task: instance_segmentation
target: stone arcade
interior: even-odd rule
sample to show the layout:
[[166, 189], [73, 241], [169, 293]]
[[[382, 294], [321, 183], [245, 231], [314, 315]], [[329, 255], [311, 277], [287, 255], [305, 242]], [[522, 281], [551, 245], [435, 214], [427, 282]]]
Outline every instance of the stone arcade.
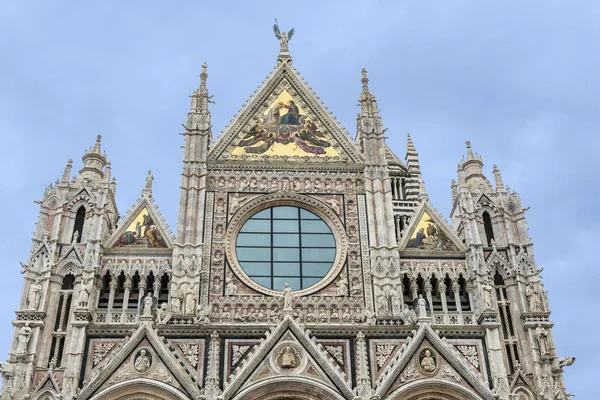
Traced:
[[483, 174], [483, 159], [474, 154], [469, 143], [452, 185], [452, 226], [430, 204], [421, 175], [418, 154], [409, 135], [404, 162], [387, 146], [375, 96], [369, 90], [367, 72], [363, 69], [357, 130], [352, 140], [292, 65], [288, 42], [294, 33], [275, 30], [282, 47], [275, 67], [215, 143], [212, 138], [206, 64], [202, 68], [200, 87], [194, 91], [184, 133], [185, 147], [177, 232], [173, 237], [153, 200], [150, 171], [139, 200], [121, 220], [115, 203], [116, 183], [99, 138], [83, 157], [83, 167], [75, 178], [70, 160], [60, 180], [45, 190], [30, 255], [24, 267], [24, 285], [7, 362], [2, 364], [2, 399], [83, 400], [144, 399], [270, 400], [477, 399], [567, 399], [562, 372], [575, 358], [558, 358], [553, 341], [550, 310], [535, 260], [519, 195], [504, 185], [497, 167], [493, 167], [494, 187]]

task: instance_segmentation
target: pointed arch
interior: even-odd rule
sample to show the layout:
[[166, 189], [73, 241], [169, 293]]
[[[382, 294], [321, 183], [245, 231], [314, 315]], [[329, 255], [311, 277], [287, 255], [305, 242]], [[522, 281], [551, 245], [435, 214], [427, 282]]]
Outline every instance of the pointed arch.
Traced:
[[[151, 379], [143, 378], [138, 378], [115, 384], [97, 393], [89, 398], [91, 400], [110, 400], [135, 399], [140, 398], [156, 400], [189, 400], [190, 398], [186, 394], [175, 388], [165, 383]], [[83, 400], [87, 397], [80, 397]]]
[[305, 400], [345, 400], [344, 396], [321, 382], [303, 377], [291, 377], [280, 377], [259, 382], [244, 389], [231, 399], [234, 400], [280, 400], [295, 398]]
[[81, 243], [83, 234], [83, 230], [85, 222], [86, 215], [86, 211], [85, 207], [82, 205], [77, 209], [76, 213], [75, 222], [71, 236], [73, 239], [76, 231], [77, 233], [77, 243]]
[[428, 399], [451, 400], [480, 400], [481, 397], [466, 388], [452, 382], [444, 381], [440, 379], [427, 379], [423, 380], [419, 380], [406, 384], [385, 397], [390, 400], [407, 400]]
[[486, 238], [486, 240], [488, 247], [492, 247], [492, 241], [495, 241], [493, 227], [490, 215], [488, 211], [484, 211], [482, 214], [483, 223], [484, 227], [484, 231]]

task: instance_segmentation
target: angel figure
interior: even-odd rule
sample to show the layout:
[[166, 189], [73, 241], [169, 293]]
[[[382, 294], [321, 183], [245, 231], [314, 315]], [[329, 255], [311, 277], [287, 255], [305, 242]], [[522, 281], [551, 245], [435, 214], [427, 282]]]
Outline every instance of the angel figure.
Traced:
[[274, 24], [273, 28], [276, 38], [280, 40], [280, 53], [289, 53], [288, 43], [291, 39], [295, 31], [293, 28], [288, 32], [280, 32], [280, 30], [276, 19], [276, 24]]

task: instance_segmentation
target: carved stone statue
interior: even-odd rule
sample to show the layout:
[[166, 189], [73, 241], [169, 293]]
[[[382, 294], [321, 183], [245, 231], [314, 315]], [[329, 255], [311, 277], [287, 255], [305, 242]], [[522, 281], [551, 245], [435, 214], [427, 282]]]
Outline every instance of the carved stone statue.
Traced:
[[72, 243], [74, 245], [78, 244], [79, 236], [80, 235], [78, 230], [75, 230], [74, 234], [73, 232]]
[[29, 287], [29, 292], [27, 298], [27, 309], [32, 310], [38, 310], [39, 305], [41, 297], [42, 286], [38, 277]]
[[295, 353], [291, 346], [286, 346], [281, 350], [280, 357], [280, 367], [285, 368], [294, 368], [297, 366], [297, 362]]
[[145, 190], [152, 190], [152, 183], [154, 178], [150, 170], [148, 170], [148, 174], [146, 178], [146, 183], [144, 189]]
[[403, 321], [407, 324], [413, 325], [417, 324], [418, 320], [417, 316], [415, 311], [409, 308], [407, 304], [404, 304], [403, 307], [402, 312], [400, 315]]
[[483, 311], [492, 311], [494, 310], [492, 298], [492, 287], [488, 284], [487, 283], [482, 285], [483, 293]]
[[226, 276], [226, 294], [229, 295], [236, 295], [237, 291], [237, 287], [234, 280], [233, 275], [234, 274], [230, 273]]
[[290, 287], [288, 283], [285, 283], [285, 287], [283, 291], [283, 297], [284, 301], [283, 310], [286, 311], [292, 311], [293, 309], [292, 302], [293, 304], [293, 291]]
[[527, 286], [525, 292], [528, 302], [530, 312], [537, 312], [542, 311], [542, 303], [540, 294], [538, 289], [534, 282], [530, 282]]
[[427, 317], [427, 308], [426, 310], [427, 305], [426, 301], [424, 298], [422, 294], [419, 294], [417, 302], [418, 308], [418, 314], [419, 318]]
[[558, 365], [560, 368], [573, 365], [576, 359], [574, 356], [566, 356], [568, 357], [563, 357], [558, 359]]
[[378, 289], [376, 292], [377, 311], [379, 315], [389, 315], [390, 313], [389, 303], [388, 299], [386, 295], [382, 290]]
[[26, 354], [31, 335], [32, 329], [29, 325], [29, 322], [26, 322], [24, 326], [19, 330], [18, 337], [16, 352], [17, 355], [22, 355]]
[[549, 352], [548, 335], [548, 331], [540, 324], [538, 324], [536, 330], [535, 330], [538, 341], [540, 354], [543, 356], [543, 355], [547, 355]]
[[175, 285], [171, 285], [171, 291], [170, 295], [171, 303], [171, 311], [175, 314], [180, 314], [181, 312], [181, 297], [179, 287]]
[[89, 289], [86, 283], [84, 282], [83, 282], [78, 295], [78, 307], [81, 308], [85, 308], [88, 306], [89, 298]]
[[151, 316], [152, 314], [153, 299], [152, 295], [149, 291], [148, 293], [144, 299], [143, 316]]
[[392, 310], [392, 314], [395, 315], [400, 315], [401, 310], [400, 307], [400, 296], [397, 290], [393, 288], [390, 291], [390, 297]]
[[348, 290], [348, 281], [344, 274], [342, 274], [339, 279], [337, 283], [337, 295], [340, 296], [347, 296]]
[[194, 286], [190, 286], [187, 290], [185, 297], [185, 308], [184, 313], [187, 314], [195, 314], [196, 310], [196, 302], [197, 296], [196, 291]]
[[143, 373], [149, 370], [151, 365], [151, 361], [145, 349], [142, 349], [139, 354], [134, 363], [134, 369], [139, 373]]
[[170, 318], [171, 316], [170, 312], [168, 310], [167, 303], [163, 302], [160, 307], [160, 308], [157, 309], [156, 316], [155, 320], [156, 324], [166, 324]]
[[435, 371], [436, 367], [436, 363], [435, 358], [431, 356], [431, 354], [430, 350], [425, 350], [424, 355], [420, 363], [421, 367], [425, 372], [429, 372], [430, 373]]

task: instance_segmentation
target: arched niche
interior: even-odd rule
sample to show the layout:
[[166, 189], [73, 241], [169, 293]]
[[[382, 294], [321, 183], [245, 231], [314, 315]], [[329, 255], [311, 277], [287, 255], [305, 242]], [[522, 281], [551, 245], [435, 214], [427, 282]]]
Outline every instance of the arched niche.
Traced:
[[126, 381], [111, 386], [105, 389], [100, 391], [89, 398], [89, 400], [193, 400], [179, 390], [165, 383], [150, 379], [141, 378]]
[[316, 381], [300, 377], [293, 378], [289, 377], [280, 377], [259, 382], [244, 389], [231, 399], [233, 400], [346, 400], [343, 396], [328, 386]]

